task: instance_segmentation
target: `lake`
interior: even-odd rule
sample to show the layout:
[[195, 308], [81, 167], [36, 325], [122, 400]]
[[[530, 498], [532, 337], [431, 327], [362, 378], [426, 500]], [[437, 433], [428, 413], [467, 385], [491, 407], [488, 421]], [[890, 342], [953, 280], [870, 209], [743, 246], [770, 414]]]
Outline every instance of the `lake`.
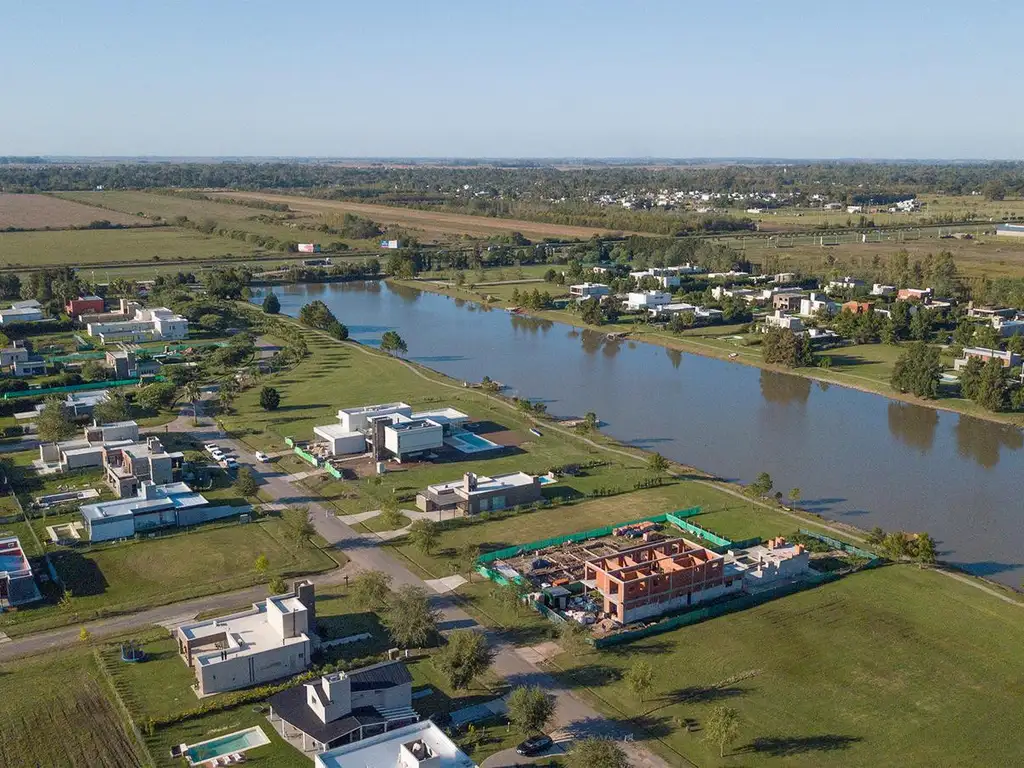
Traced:
[[296, 317], [302, 304], [320, 298], [349, 329], [352, 340], [376, 345], [384, 331], [394, 329], [408, 342], [408, 358], [455, 378], [476, 382], [486, 375], [509, 386], [508, 393], [544, 402], [553, 416], [579, 416], [593, 410], [603, 423], [603, 431], [617, 439], [728, 479], [748, 483], [762, 470], [771, 474], [777, 491], [800, 487], [802, 507], [867, 530], [876, 525], [889, 530], [927, 531], [937, 539], [940, 558], [981, 575], [1019, 587], [1024, 572], [1024, 434], [1019, 429], [793, 376], [626, 340], [610, 341], [602, 334], [491, 309], [466, 301], [377, 282], [276, 286], [283, 313]]

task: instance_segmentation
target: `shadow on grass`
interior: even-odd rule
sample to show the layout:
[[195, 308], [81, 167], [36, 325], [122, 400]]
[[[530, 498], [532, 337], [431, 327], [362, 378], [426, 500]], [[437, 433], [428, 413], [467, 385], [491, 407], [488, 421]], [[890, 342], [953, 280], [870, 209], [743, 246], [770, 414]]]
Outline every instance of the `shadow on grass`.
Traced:
[[787, 757], [812, 752], [831, 752], [847, 749], [853, 744], [863, 741], [863, 737], [856, 737], [837, 734], [823, 734], [823, 735], [804, 737], [759, 737], [738, 750], [738, 754], [759, 754], [774, 757]]
[[61, 550], [51, 554], [51, 560], [66, 587], [76, 597], [93, 596], [105, 593], [109, 585], [97, 564], [92, 560], [73, 550]]

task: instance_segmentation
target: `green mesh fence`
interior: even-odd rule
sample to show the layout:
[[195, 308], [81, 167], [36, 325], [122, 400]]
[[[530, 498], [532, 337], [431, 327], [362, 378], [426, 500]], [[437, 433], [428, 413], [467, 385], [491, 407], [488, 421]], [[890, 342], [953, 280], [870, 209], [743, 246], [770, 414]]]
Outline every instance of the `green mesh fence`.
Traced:
[[319, 459], [303, 450], [303, 449], [297, 446], [293, 448], [294, 453], [300, 458], [316, 467], [320, 467]]

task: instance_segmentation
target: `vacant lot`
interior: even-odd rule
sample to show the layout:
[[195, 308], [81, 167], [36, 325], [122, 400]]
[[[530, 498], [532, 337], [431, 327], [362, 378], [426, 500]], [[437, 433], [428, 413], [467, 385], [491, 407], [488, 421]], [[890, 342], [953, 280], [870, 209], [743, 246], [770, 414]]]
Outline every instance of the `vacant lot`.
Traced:
[[250, 253], [253, 249], [248, 244], [221, 237], [204, 235], [194, 231], [161, 227], [148, 229], [44, 231], [0, 233], [0, 267], [18, 267], [33, 268], [64, 265], [79, 266], [99, 266], [134, 261], [152, 261], [154, 275], [161, 263]]
[[50, 766], [66, 768], [136, 768], [144, 763], [130, 734], [110, 698], [108, 685], [102, 678], [91, 652], [85, 649], [70, 649], [61, 653], [0, 665], [0, 676], [3, 680], [3, 695], [0, 699], [0, 766]]
[[[838, 582], [666, 634], [574, 660], [560, 656], [568, 671], [560, 675], [569, 686], [584, 689], [609, 715], [633, 718], [699, 765], [794, 766], [946, 766], [1019, 764], [1020, 752], [1019, 702], [1024, 678], [1024, 611], [938, 573], [909, 566], [892, 566], [853, 575]], [[740, 736], [724, 761], [695, 734], [677, 726], [688, 717], [701, 722], [715, 705], [733, 706], [740, 714]], [[642, 705], [628, 689], [622, 674], [639, 658], [653, 666], [654, 688]]]
[[529, 238], [539, 240], [546, 238], [585, 239], [610, 234], [613, 230], [532, 222], [528, 221], [413, 209], [342, 201], [326, 200], [258, 192], [232, 192], [210, 194], [239, 199], [257, 199], [277, 203], [287, 203], [293, 210], [311, 213], [340, 215], [352, 213], [385, 225], [395, 225], [422, 231], [426, 237], [433, 239], [446, 239], [453, 235], [469, 235], [479, 237], [488, 237], [518, 232]]
[[0, 193], [0, 231], [7, 228], [24, 229], [62, 229], [86, 226], [95, 221], [106, 220], [113, 224], [128, 226], [146, 226], [151, 223], [139, 217], [118, 212], [105, 211], [86, 205], [47, 195]]

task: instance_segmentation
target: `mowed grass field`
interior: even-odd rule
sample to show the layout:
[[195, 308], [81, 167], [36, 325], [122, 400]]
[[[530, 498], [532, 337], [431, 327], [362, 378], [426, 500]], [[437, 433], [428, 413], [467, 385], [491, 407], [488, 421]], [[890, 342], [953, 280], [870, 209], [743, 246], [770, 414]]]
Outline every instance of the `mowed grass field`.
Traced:
[[[46, 604], [4, 614], [0, 618], [0, 629], [12, 636], [91, 619], [105, 613], [120, 613], [250, 586], [279, 574], [285, 578], [332, 569], [336, 563], [314, 546], [297, 546], [286, 538], [281, 520], [269, 517], [249, 524], [210, 524], [182, 533], [115, 544], [106, 544], [82, 551], [62, 548], [51, 552], [51, 559], [72, 595], [69, 606]], [[261, 553], [267, 556], [270, 568], [264, 577], [255, 572], [254, 562]]]
[[[606, 712], [639, 723], [663, 738], [659, 751], [669, 757], [681, 752], [699, 765], [790, 766], [813, 767], [1019, 765], [1021, 755], [1020, 702], [1024, 689], [1024, 611], [938, 573], [908, 565], [887, 567], [859, 573], [830, 584], [666, 634], [574, 659], [559, 656], [560, 679], [600, 705]], [[716, 748], [673, 724], [679, 719], [703, 720], [715, 705], [733, 706], [740, 715], [740, 736], [722, 761]], [[623, 681], [624, 671], [641, 658], [653, 667], [654, 690], [641, 704]]]
[[61, 229], [88, 225], [93, 221], [106, 220], [114, 224], [128, 226], [147, 226], [151, 223], [142, 218], [118, 212], [104, 212], [90, 206], [48, 195], [0, 193], [0, 230], [10, 227], [22, 229]]
[[3, 694], [0, 698], [0, 765], [9, 767], [98, 768], [137, 768], [145, 763], [131, 734], [112, 700], [109, 686], [102, 676], [91, 651], [86, 648], [71, 648], [56, 654], [17, 660], [0, 665]]
[[469, 235], [479, 237], [488, 237], [518, 232], [531, 239], [540, 240], [545, 238], [584, 239], [612, 234], [614, 230], [553, 224], [437, 211], [431, 211], [343, 201], [327, 200], [260, 192], [230, 192], [210, 193], [236, 199], [251, 199], [288, 204], [293, 210], [311, 213], [340, 215], [352, 213], [386, 225], [395, 225], [421, 231], [430, 239], [448, 239], [454, 235]]
[[241, 255], [251, 253], [254, 248], [245, 243], [221, 237], [204, 235], [198, 232], [167, 227], [112, 230], [81, 230], [14, 232], [0, 233], [0, 267], [17, 267], [32, 268], [67, 265], [71, 266], [115, 264], [119, 262], [152, 261], [154, 274], [157, 269], [169, 270], [159, 263], [212, 258], [228, 255]]

